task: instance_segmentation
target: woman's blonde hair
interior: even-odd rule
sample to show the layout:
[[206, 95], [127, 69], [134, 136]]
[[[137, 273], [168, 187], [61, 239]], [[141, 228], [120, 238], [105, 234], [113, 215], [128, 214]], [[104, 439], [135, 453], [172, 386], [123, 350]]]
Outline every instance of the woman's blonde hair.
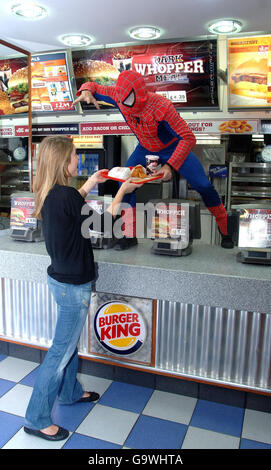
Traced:
[[68, 166], [71, 160], [71, 155], [74, 147], [72, 139], [64, 136], [48, 136], [43, 139], [40, 145], [38, 152], [36, 170], [36, 175], [34, 181], [35, 205], [33, 216], [41, 220], [41, 212], [45, 199], [52, 188], [55, 184], [64, 185], [67, 187], [70, 175], [68, 171]]

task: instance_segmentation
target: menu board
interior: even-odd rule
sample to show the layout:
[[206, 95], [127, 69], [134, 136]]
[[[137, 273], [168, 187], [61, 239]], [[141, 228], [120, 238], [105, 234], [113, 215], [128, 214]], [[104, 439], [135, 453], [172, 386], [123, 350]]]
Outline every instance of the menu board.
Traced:
[[35, 203], [33, 197], [28, 197], [18, 196], [14, 195], [11, 199], [11, 203], [10, 224], [11, 228], [36, 228], [37, 224], [37, 220], [32, 215], [34, 209]]
[[0, 60], [0, 115], [8, 115], [27, 112], [28, 110], [28, 61], [27, 57], [19, 57], [21, 58], [16, 58]]
[[228, 65], [229, 87], [229, 108], [271, 108], [271, 36], [257, 36], [253, 37], [230, 39], [228, 41]]
[[[32, 88], [31, 90], [32, 112], [59, 112], [74, 110], [72, 93], [67, 62], [66, 51], [34, 55], [31, 58], [31, 82]], [[28, 73], [28, 63], [26, 57], [4, 60], [0, 60], [0, 115], [7, 115], [28, 112], [29, 106]]]
[[248, 248], [271, 248], [271, 209], [258, 209], [250, 208], [248, 209], [243, 209], [239, 217], [239, 233], [238, 246]]
[[65, 52], [41, 54], [32, 57], [31, 61], [32, 75], [32, 111], [42, 112], [74, 110], [75, 108], [72, 104], [73, 100]]
[[[189, 42], [178, 42], [120, 47], [95, 50], [74, 51], [72, 54], [74, 71], [77, 89], [85, 82], [90, 81], [105, 85], [114, 85], [120, 73], [125, 70], [134, 70], [144, 76], [148, 91], [160, 94], [171, 100], [176, 107], [200, 109], [201, 108], [218, 108], [217, 79], [217, 40], [204, 40]], [[93, 105], [82, 104], [83, 109], [93, 109]], [[102, 103], [102, 108], [111, 107], [106, 103]]]
[[178, 239], [182, 241], [187, 246], [189, 239], [189, 204], [185, 203], [166, 203], [162, 202], [157, 204], [156, 203], [154, 215], [152, 219], [151, 238], [156, 239], [162, 238], [163, 239]]

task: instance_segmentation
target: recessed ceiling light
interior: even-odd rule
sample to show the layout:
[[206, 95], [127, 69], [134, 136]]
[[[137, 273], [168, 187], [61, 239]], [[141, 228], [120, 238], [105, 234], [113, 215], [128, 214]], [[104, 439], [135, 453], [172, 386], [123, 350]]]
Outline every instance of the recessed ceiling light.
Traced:
[[33, 1], [26, 1], [24, 2], [20, 2], [14, 3], [11, 7], [11, 12], [16, 15], [23, 18], [27, 19], [31, 19], [33, 20], [45, 18], [47, 15], [47, 10], [42, 6]]
[[211, 33], [216, 34], [226, 34], [237, 33], [241, 31], [242, 27], [242, 23], [236, 20], [231, 19], [229, 20], [220, 20], [213, 23], [208, 27], [208, 29]]
[[129, 33], [132, 38], [141, 40], [154, 39], [159, 38], [161, 33], [159, 29], [154, 27], [144, 26], [140, 26], [142, 27], [136, 27], [129, 31]]
[[78, 47], [85, 46], [89, 45], [92, 41], [92, 39], [90, 36], [83, 34], [71, 34], [69, 35], [65, 35], [61, 37], [60, 36], [60, 41], [64, 43], [66, 46], [71, 47]]

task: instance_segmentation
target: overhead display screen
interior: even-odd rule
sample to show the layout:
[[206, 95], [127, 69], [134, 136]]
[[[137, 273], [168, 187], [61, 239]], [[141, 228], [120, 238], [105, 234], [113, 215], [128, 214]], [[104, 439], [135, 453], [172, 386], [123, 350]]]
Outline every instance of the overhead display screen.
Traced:
[[31, 63], [32, 77], [32, 111], [37, 112], [65, 111], [74, 110], [72, 92], [67, 63], [66, 52], [58, 52], [54, 53], [40, 54], [32, 57]]
[[[134, 70], [144, 76], [148, 91], [158, 93], [171, 100], [176, 107], [200, 109], [209, 108], [218, 108], [217, 77], [217, 40], [204, 40], [202, 41], [162, 43], [158, 44], [118, 47], [93, 50], [73, 51], [72, 56], [77, 89], [85, 82], [92, 81], [104, 85], [114, 85], [120, 73], [125, 70]], [[82, 103], [83, 109], [93, 109], [93, 105]], [[102, 103], [102, 107], [107, 108], [111, 105]]]
[[230, 39], [228, 41], [228, 64], [229, 108], [271, 108], [271, 36], [257, 36], [253, 37]]
[[4, 59], [0, 60], [0, 115], [9, 115], [13, 114], [24, 113], [28, 111], [28, 65], [27, 67], [28, 62], [27, 57], [22, 57], [18, 58]]
[[[74, 110], [72, 91], [67, 62], [66, 51], [34, 55], [31, 58], [31, 90], [32, 112], [60, 112]], [[0, 115], [9, 115], [14, 114], [27, 113], [29, 108], [29, 94], [28, 71], [27, 57], [7, 59], [0, 60]]]

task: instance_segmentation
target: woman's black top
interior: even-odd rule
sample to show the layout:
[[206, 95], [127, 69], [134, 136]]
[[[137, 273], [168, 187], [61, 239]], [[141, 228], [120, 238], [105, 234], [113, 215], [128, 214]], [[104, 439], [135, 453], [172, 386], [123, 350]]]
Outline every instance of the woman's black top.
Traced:
[[60, 282], [71, 284], [83, 284], [93, 280], [95, 276], [94, 258], [90, 238], [83, 237], [81, 230], [82, 223], [92, 214], [92, 210], [87, 211], [87, 215], [81, 215], [82, 208], [86, 203], [84, 199], [76, 189], [68, 186], [56, 185], [50, 191], [46, 198], [41, 212], [42, 218], [42, 225], [46, 248], [51, 259], [51, 263], [47, 270], [48, 275]]

